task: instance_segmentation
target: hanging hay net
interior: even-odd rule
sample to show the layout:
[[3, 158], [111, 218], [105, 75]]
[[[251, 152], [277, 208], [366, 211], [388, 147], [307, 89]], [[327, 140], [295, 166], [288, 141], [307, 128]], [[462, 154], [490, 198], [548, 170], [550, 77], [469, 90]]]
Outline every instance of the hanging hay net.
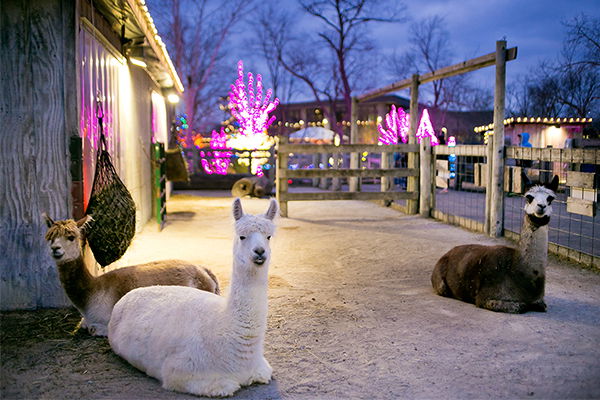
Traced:
[[178, 147], [166, 149], [165, 154], [166, 162], [165, 167], [167, 180], [171, 181], [180, 182], [189, 182], [190, 180], [188, 172], [188, 165], [183, 155], [182, 149]]
[[95, 174], [89, 203], [85, 213], [92, 216], [93, 220], [89, 224], [86, 236], [89, 245], [97, 262], [104, 267], [119, 259], [128, 248], [135, 233], [135, 223], [136, 219], [135, 204], [130, 193], [119, 177], [112, 163], [110, 155], [107, 150], [104, 136], [101, 132]]
[[165, 152], [165, 172], [167, 180], [175, 182], [190, 182], [189, 167], [182, 149], [177, 139], [178, 135], [176, 122], [172, 121], [168, 143], [168, 147]]

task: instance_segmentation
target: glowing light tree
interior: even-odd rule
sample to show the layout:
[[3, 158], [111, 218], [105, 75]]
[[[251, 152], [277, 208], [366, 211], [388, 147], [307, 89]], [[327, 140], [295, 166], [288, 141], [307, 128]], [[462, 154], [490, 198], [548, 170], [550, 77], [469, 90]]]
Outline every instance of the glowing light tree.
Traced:
[[387, 128], [384, 128], [380, 122], [377, 127], [380, 134], [379, 138], [379, 142], [386, 145], [390, 145], [399, 143], [399, 138], [403, 143], [407, 143], [408, 135], [409, 121], [408, 116], [400, 106], [397, 110], [394, 104], [393, 106], [392, 104], [390, 112], [386, 114], [385, 121]]
[[240, 134], [232, 135], [230, 139], [227, 142], [227, 148], [238, 150], [240, 152], [236, 152], [238, 165], [250, 166], [250, 172], [259, 177], [264, 175], [263, 168], [264, 164], [268, 163], [270, 155], [269, 149], [273, 146], [275, 141], [273, 137], [268, 136], [266, 133], [249, 136], [245, 136]]
[[204, 170], [207, 174], [213, 174], [226, 175], [232, 153], [227, 146], [227, 137], [223, 127], [221, 127], [220, 132], [212, 131], [210, 144], [213, 151], [211, 152], [206, 152], [202, 151], [200, 155], [206, 157], [201, 159], [201, 163]]
[[[268, 116], [276, 109], [280, 100], [276, 98], [271, 102], [272, 89], [268, 89], [263, 99], [263, 89], [262, 76], [258, 73], [255, 78], [251, 72], [247, 73], [248, 83], [247, 88], [244, 79], [243, 61], [238, 61], [238, 77], [232, 86], [229, 95], [229, 109], [238, 122], [240, 127], [238, 134], [234, 136], [230, 142], [230, 146], [235, 142], [235, 148], [243, 148], [251, 150], [264, 150], [264, 144], [268, 142], [267, 130], [275, 120], [275, 116]], [[254, 159], [251, 168], [251, 172], [258, 176], [263, 176], [262, 165], [269, 160], [267, 158]]]
[[232, 115], [236, 118], [240, 126], [240, 134], [248, 136], [264, 133], [275, 120], [275, 116], [269, 117], [269, 113], [273, 112], [279, 104], [279, 99], [275, 98], [274, 101], [270, 101], [272, 93], [272, 89], [268, 89], [263, 100], [263, 92], [262, 75], [256, 74], [256, 89], [254, 86], [254, 77], [252, 73], [248, 73], [248, 85], [247, 89], [244, 80], [243, 61], [238, 61], [238, 77], [233, 85], [231, 85], [229, 105]]
[[439, 145], [439, 142], [434, 132], [427, 109], [424, 109], [422, 115], [416, 134], [416, 137], [419, 144], [423, 138], [430, 137], [431, 146]]

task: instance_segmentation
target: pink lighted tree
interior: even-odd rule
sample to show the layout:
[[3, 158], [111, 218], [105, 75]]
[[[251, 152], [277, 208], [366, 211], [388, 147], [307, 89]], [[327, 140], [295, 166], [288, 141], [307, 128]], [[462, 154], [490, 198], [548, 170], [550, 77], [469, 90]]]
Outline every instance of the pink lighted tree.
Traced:
[[201, 156], [210, 158], [211, 159], [203, 158], [201, 159], [201, 163], [204, 170], [207, 174], [213, 174], [226, 175], [232, 153], [227, 147], [226, 140], [226, 134], [222, 126], [220, 132], [212, 131], [212, 135], [210, 143], [213, 152], [206, 152], [208, 153], [201, 152]]
[[392, 104], [390, 112], [386, 114], [385, 121], [387, 128], [384, 128], [380, 122], [377, 127], [380, 134], [379, 139], [380, 142], [386, 145], [396, 144], [399, 143], [399, 138], [403, 143], [407, 142], [409, 122], [408, 116], [400, 106], [397, 110], [394, 104], [393, 106]]
[[272, 94], [272, 90], [268, 89], [263, 100], [263, 92], [262, 75], [256, 74], [256, 87], [254, 87], [254, 77], [252, 73], [248, 73], [248, 84], [247, 89], [244, 80], [243, 61], [238, 61], [238, 77], [233, 85], [231, 85], [229, 105], [231, 112], [238, 122], [240, 126], [240, 133], [247, 136], [262, 133], [275, 121], [275, 116], [269, 117], [269, 113], [273, 112], [279, 104], [279, 99], [275, 98], [271, 103], [270, 99]]
[[431, 146], [435, 146], [439, 144], [439, 142], [434, 132], [427, 109], [424, 109], [422, 115], [416, 134], [417, 139], [420, 144], [422, 138], [430, 137]]

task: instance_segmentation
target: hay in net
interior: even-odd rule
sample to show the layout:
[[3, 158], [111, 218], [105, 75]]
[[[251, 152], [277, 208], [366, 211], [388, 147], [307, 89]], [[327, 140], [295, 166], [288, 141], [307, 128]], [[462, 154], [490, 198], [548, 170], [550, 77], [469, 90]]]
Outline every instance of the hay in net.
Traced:
[[167, 149], [165, 152], [166, 163], [165, 166], [167, 180], [175, 182], [189, 182], [190, 180], [188, 170], [188, 165], [181, 148], [177, 146], [178, 147]]
[[119, 177], [111, 161], [110, 155], [102, 145], [106, 143], [102, 141], [98, 154], [95, 175], [90, 200], [85, 213], [93, 217], [86, 232], [86, 238], [97, 262], [103, 267], [119, 259], [128, 248], [135, 233], [135, 222], [136, 218], [135, 205], [131, 195]]

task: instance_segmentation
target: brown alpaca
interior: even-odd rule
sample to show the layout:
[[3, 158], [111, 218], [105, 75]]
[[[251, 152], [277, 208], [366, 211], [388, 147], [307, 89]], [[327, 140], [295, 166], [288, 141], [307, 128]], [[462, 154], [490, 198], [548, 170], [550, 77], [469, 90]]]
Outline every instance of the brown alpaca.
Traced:
[[452, 249], [439, 259], [433, 271], [431, 279], [434, 290], [440, 295], [455, 298], [494, 311], [512, 313], [523, 313], [527, 311], [546, 311], [546, 305], [543, 300], [545, 287], [545, 270], [547, 263], [548, 241], [548, 225], [552, 211], [551, 204], [555, 197], [558, 184], [558, 175], [550, 183], [533, 185], [526, 175], [522, 174], [527, 190], [524, 196], [526, 198], [525, 215], [518, 249], [502, 245], [488, 246], [474, 244], [458, 246]]
[[70, 300], [83, 316], [80, 326], [87, 329], [94, 336], [106, 336], [108, 323], [115, 303], [128, 292], [135, 288], [156, 285], [167, 285], [188, 286], [219, 294], [219, 287], [216, 277], [208, 269], [177, 260], [157, 261], [113, 270], [97, 277], [93, 276], [84, 262], [83, 249], [86, 225], [89, 215], [77, 222], [73, 220], [54, 221], [44, 213], [48, 228], [45, 238], [49, 244], [52, 256], [56, 262], [61, 283]]

